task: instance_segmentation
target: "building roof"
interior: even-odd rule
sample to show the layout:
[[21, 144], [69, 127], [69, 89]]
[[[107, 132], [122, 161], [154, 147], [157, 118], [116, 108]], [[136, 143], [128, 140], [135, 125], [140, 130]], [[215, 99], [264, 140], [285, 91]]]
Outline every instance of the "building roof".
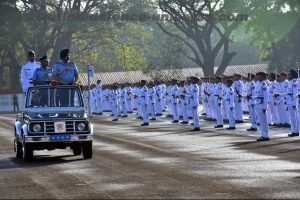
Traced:
[[[115, 82], [119, 83], [123, 83], [127, 82], [132, 83], [138, 82], [143, 79], [148, 81], [156, 79], [163, 80], [172, 79], [170, 78], [175, 78], [179, 80], [183, 80], [188, 77], [195, 76], [201, 78], [203, 77], [203, 72], [202, 68], [184, 68], [182, 69], [168, 69], [156, 71], [145, 74], [141, 71], [133, 71], [115, 72], [111, 72], [95, 73], [91, 80], [91, 84], [96, 84], [96, 80], [101, 80], [101, 84], [111, 84]], [[248, 73], [255, 73], [260, 71], [267, 72], [268, 70], [268, 64], [257, 64], [255, 65], [246, 65], [228, 66], [225, 71], [223, 75], [230, 76], [236, 73], [246, 77]], [[81, 73], [79, 76], [79, 80], [81, 81], [82, 85], [87, 86], [88, 84], [88, 79], [86, 73]], [[215, 68], [215, 72], [216, 70], [218, 68]]]

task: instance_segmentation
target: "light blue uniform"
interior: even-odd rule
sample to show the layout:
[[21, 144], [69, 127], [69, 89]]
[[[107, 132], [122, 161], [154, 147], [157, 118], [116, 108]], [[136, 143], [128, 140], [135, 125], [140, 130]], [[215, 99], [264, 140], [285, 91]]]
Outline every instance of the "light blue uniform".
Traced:
[[52, 71], [51, 69], [47, 67], [48, 68], [44, 68], [40, 67], [41, 68], [37, 68], [34, 72], [32, 79], [34, 81], [38, 81], [43, 82], [45, 83], [39, 83], [39, 85], [49, 85], [50, 80], [51, 82]]
[[68, 84], [74, 84], [75, 79], [73, 78], [78, 77], [79, 73], [78, 69], [75, 63], [73, 62], [68, 61], [67, 63], [62, 61], [59, 61], [55, 63], [53, 69], [53, 76], [58, 76], [60, 79]]

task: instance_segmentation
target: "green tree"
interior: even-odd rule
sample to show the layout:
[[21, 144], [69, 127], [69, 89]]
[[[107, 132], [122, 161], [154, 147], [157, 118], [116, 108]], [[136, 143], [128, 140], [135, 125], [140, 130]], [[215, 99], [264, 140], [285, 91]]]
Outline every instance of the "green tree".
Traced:
[[300, 2], [296, 0], [292, 0], [288, 1], [284, 0], [270, 0], [266, 1], [262, 1], [260, 7], [257, 8], [250, 18], [247, 28], [251, 34], [253, 42], [260, 48], [262, 59], [269, 62], [271, 69], [276, 71], [285, 70], [295, 66], [299, 68], [300, 62]]
[[[178, 28], [184, 35], [174, 34], [167, 29], [170, 24], [159, 24], [163, 31], [170, 36], [176, 37], [184, 42], [193, 52], [193, 56], [188, 56], [188, 58], [195, 62], [198, 66], [202, 68], [205, 76], [219, 75], [223, 73], [232, 59], [236, 54], [236, 52], [230, 52], [229, 48], [231, 41], [230, 37], [234, 29], [236, 29], [245, 19], [245, 15], [241, 16], [233, 13], [238, 13], [247, 14], [255, 8], [257, 1], [253, 0], [247, 0], [240, 1], [234, 0], [175, 0], [158, 0], [159, 8], [171, 17], [171, 24]], [[222, 50], [222, 59], [216, 72], [214, 72], [215, 62], [217, 56]], [[214, 36], [213, 33], [217, 33]]]

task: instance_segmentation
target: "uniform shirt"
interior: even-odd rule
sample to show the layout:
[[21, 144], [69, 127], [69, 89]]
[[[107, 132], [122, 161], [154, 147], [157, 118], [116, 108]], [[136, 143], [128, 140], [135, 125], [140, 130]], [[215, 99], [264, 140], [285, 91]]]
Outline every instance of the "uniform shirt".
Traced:
[[152, 87], [148, 89], [148, 104], [152, 104], [156, 103], [156, 98], [155, 100], [156, 92], [155, 87]]
[[248, 105], [254, 105], [255, 103], [255, 98], [254, 100], [255, 92], [255, 82], [253, 81], [249, 82], [248, 82], [243, 86], [246, 88], [245, 91], [245, 96], [249, 98], [247, 98], [248, 100]]
[[39, 83], [39, 85], [49, 85], [49, 84], [51, 80], [52, 73], [52, 69], [51, 69], [47, 67], [48, 68], [39, 67], [41, 68], [37, 68], [34, 73], [32, 79], [34, 81], [38, 81], [43, 82], [45, 83]]
[[125, 87], [121, 89], [120, 92], [120, 99], [122, 103], [126, 103], [127, 99], [127, 91]]
[[147, 103], [148, 89], [146, 86], [144, 86], [140, 88], [139, 92], [140, 102], [141, 104], [145, 104], [146, 106]]
[[126, 98], [127, 101], [131, 101], [132, 95], [132, 89], [129, 85], [128, 87], [125, 87], [126, 91], [127, 91]]
[[155, 88], [156, 93], [155, 98], [156, 102], [158, 102], [162, 100], [163, 98], [163, 90], [162, 85], [159, 85], [155, 86]]
[[227, 107], [231, 109], [234, 108], [235, 104], [234, 103], [235, 95], [233, 87], [227, 87], [226, 91], [226, 95], [225, 97], [226, 105], [229, 106]]
[[234, 81], [232, 86], [235, 92], [236, 97], [234, 98], [238, 98], [239, 94], [242, 95], [243, 87], [243, 82], [240, 80], [236, 80], [238, 81]]
[[274, 101], [274, 93], [276, 93], [276, 88], [278, 84], [276, 80], [272, 81], [270, 81], [269, 88], [269, 101], [270, 103], [274, 103], [275, 99]]
[[266, 110], [267, 109], [268, 101], [268, 84], [264, 81], [260, 82], [259, 81], [256, 85], [255, 90], [255, 94], [256, 104], [258, 104], [262, 106], [262, 109]]
[[179, 103], [179, 97], [180, 93], [179, 89], [177, 85], [173, 85], [171, 88], [171, 102], [174, 103]]
[[286, 104], [286, 99], [287, 95], [286, 91], [288, 86], [288, 82], [289, 81], [285, 80], [279, 83], [279, 93], [278, 91], [279, 95], [279, 101], [282, 103]]
[[96, 87], [96, 94], [98, 99], [102, 99], [102, 85], [100, 84], [99, 83]]
[[199, 103], [199, 88], [197, 84], [191, 84], [191, 88], [190, 92], [192, 92], [188, 95], [190, 95], [190, 105], [193, 107], [197, 107]]
[[40, 63], [39, 63], [35, 61], [32, 62], [28, 61], [27, 63], [22, 66], [21, 71], [21, 80], [23, 91], [24, 92], [26, 92], [28, 88], [28, 87], [33, 86], [32, 79], [34, 73], [36, 69], [40, 67]]
[[78, 69], [75, 63], [73, 62], [68, 61], [67, 63], [62, 61], [59, 61], [55, 63], [53, 69], [53, 76], [58, 76], [60, 79], [68, 84], [73, 84], [75, 79], [73, 78], [78, 77], [79, 74]]
[[299, 88], [297, 79], [293, 79], [288, 81], [288, 86], [286, 92], [288, 93], [286, 94], [287, 100], [287, 105], [289, 105], [296, 106], [298, 102], [298, 98], [297, 96], [299, 92]]

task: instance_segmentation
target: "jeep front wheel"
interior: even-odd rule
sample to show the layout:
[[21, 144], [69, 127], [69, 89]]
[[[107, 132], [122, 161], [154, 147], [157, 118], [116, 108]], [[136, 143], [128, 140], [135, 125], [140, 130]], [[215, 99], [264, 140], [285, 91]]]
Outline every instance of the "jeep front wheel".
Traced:
[[85, 142], [87, 143], [83, 143], [82, 146], [82, 150], [84, 159], [88, 159], [92, 158], [93, 150], [92, 146], [92, 142]]
[[15, 138], [15, 142], [14, 140], [15, 144], [16, 158], [19, 159], [23, 157], [22, 143], [20, 142], [16, 139]]
[[74, 156], [81, 155], [82, 151], [81, 152], [81, 147], [80, 146], [78, 147], [73, 147], [72, 151], [73, 149], [73, 154]]
[[33, 156], [33, 151], [29, 144], [24, 144], [22, 145], [23, 147], [23, 160], [26, 162], [30, 162], [32, 160]]

